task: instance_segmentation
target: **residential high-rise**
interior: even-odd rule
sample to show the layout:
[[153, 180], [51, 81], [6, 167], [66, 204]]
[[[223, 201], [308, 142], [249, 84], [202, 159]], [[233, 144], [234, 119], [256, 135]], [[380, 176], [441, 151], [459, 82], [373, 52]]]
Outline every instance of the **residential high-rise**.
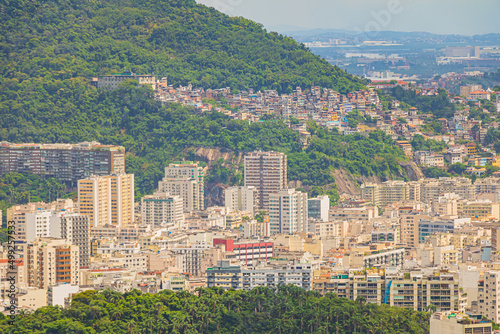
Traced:
[[402, 202], [406, 201], [410, 199], [410, 190], [409, 184], [403, 181], [388, 181], [381, 184], [366, 184], [362, 185], [361, 190], [361, 197], [366, 200], [371, 202], [373, 205], [383, 207], [398, 202]]
[[165, 176], [163, 180], [159, 182], [158, 190], [161, 192], [166, 192], [171, 195], [183, 197], [184, 205], [184, 211], [189, 212], [204, 209], [204, 175], [203, 168], [196, 163], [187, 161], [189, 162], [174, 162], [165, 168]]
[[52, 212], [49, 210], [37, 210], [33, 212], [26, 213], [26, 242], [32, 242], [35, 238], [44, 237], [51, 237], [51, 220]]
[[79, 247], [68, 242], [64, 239], [52, 238], [37, 238], [32, 243], [28, 243], [23, 249], [24, 269], [24, 273], [28, 286], [37, 287], [42, 289], [46, 289], [61, 283], [65, 283], [75, 285], [79, 285], [79, 270], [80, 266], [79, 259]]
[[329, 219], [330, 200], [329, 196], [325, 195], [324, 196], [320, 196], [316, 198], [312, 198], [308, 199], [308, 217], [322, 220], [323, 222], [327, 222]]
[[300, 263], [297, 261], [291, 261], [285, 264], [273, 265], [268, 265], [260, 263], [256, 266], [249, 268], [242, 267], [239, 265], [231, 265], [230, 261], [227, 260], [217, 261], [217, 266], [206, 269], [207, 281], [207, 286], [221, 288], [225, 290], [236, 289], [250, 290], [259, 286], [263, 286], [275, 288], [281, 285], [291, 284], [310, 291], [313, 287], [312, 282], [313, 271], [311, 263]]
[[278, 234], [292, 234], [296, 232], [307, 232], [308, 224], [308, 206], [307, 193], [303, 193], [294, 189], [284, 189], [269, 195], [269, 222], [271, 235]]
[[119, 226], [132, 224], [134, 220], [134, 174], [114, 174], [107, 176], [94, 176], [78, 181], [78, 187], [79, 209], [80, 213], [89, 216], [90, 225], [94, 227], [105, 225], [112, 225]]
[[457, 194], [460, 198], [470, 200], [474, 200], [476, 193], [476, 189], [469, 178], [449, 178], [443, 177], [437, 180], [433, 179], [426, 179], [419, 181], [421, 185], [420, 189], [421, 201], [425, 203], [429, 203], [432, 201], [438, 200], [440, 196], [446, 193], [453, 193]]
[[88, 267], [90, 264], [90, 229], [89, 216], [77, 213], [60, 213], [61, 238], [65, 239], [72, 244], [79, 247], [80, 263], [80, 267]]
[[25, 223], [26, 232], [23, 240], [29, 243], [40, 238], [60, 238], [65, 239], [70, 243], [79, 247], [80, 261], [80, 266], [88, 266], [90, 263], [90, 233], [89, 216], [71, 212], [45, 210], [39, 209], [25, 213], [26, 218]]
[[255, 209], [258, 204], [257, 190], [254, 186], [244, 187], [232, 187], [228, 188], [224, 191], [225, 203], [225, 207], [230, 209], [232, 211], [243, 211], [250, 212], [252, 216], [255, 214]]
[[478, 303], [479, 313], [485, 317], [497, 323], [500, 321], [500, 272], [496, 271], [488, 271], [484, 273], [483, 280], [479, 281], [478, 292]]
[[245, 155], [244, 166], [244, 170], [245, 186], [254, 186], [257, 190], [260, 209], [268, 209], [269, 199], [269, 195], [288, 187], [287, 178], [287, 159], [286, 154], [274, 152], [253, 152]]
[[109, 175], [115, 173], [125, 173], [125, 150], [123, 146], [103, 145], [97, 142], [84, 142], [77, 144], [16, 144], [5, 142], [0, 142], [0, 175], [12, 172], [26, 173], [27, 172], [46, 177], [53, 177], [63, 182], [69, 183], [70, 186], [75, 186], [78, 180], [94, 175]]
[[177, 265], [180, 268], [184, 271], [196, 277], [201, 277], [204, 273], [201, 266], [205, 253], [205, 251], [211, 248], [211, 246], [205, 243], [198, 244], [194, 244], [189, 247], [187, 246], [180, 246], [172, 249], [173, 254], [175, 254]]
[[432, 218], [427, 215], [420, 214], [419, 212], [409, 212], [411, 213], [401, 215], [400, 218], [401, 243], [405, 243], [408, 248], [414, 248], [418, 247], [419, 241], [419, 225], [421, 220], [428, 220]]
[[467, 294], [459, 290], [459, 279], [452, 274], [437, 272], [430, 274], [403, 272], [399, 272], [395, 275], [386, 273], [385, 277], [376, 273], [363, 274], [359, 272], [335, 272], [330, 275], [314, 276], [313, 281], [313, 289], [321, 294], [334, 293], [340, 297], [355, 300], [359, 297], [364, 297], [368, 303], [382, 304], [420, 311], [426, 311], [430, 304], [434, 305], [438, 312], [455, 311], [464, 311], [467, 304]]
[[157, 192], [153, 195], [146, 196], [141, 199], [141, 214], [142, 224], [143, 224], [155, 227], [159, 227], [163, 223], [172, 223], [180, 225], [184, 218], [183, 211], [183, 199], [180, 197], [161, 192]]
[[[16, 241], [30, 242], [34, 240], [35, 237], [46, 236], [49, 234], [41, 235], [42, 229], [38, 229], [39, 233], [37, 236], [36, 228], [35, 220], [40, 218], [42, 214], [39, 212], [46, 211], [52, 212], [57, 211], [61, 211], [72, 212], [74, 209], [74, 205], [72, 199], [60, 199], [51, 203], [36, 202], [20, 205], [13, 206], [7, 209], [7, 221], [15, 221]], [[30, 229], [29, 233], [30, 236], [28, 241], [28, 229]], [[27, 223], [29, 217], [30, 223], [28, 227]], [[39, 220], [38, 223], [42, 223]]]

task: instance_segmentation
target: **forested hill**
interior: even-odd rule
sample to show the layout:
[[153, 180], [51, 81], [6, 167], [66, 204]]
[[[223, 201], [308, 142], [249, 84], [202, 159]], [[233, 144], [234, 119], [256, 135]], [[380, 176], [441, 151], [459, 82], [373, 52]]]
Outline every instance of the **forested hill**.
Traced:
[[83, 84], [85, 78], [121, 71], [125, 69], [141, 74], [154, 73], [159, 77], [166, 76], [172, 84], [188, 84], [209, 88], [231, 87], [237, 89], [275, 89], [281, 92], [289, 92], [297, 86], [309, 87], [313, 84], [336, 89], [344, 93], [362, 87], [361, 80], [348, 74], [311, 53], [292, 39], [275, 33], [268, 33], [260, 25], [243, 18], [232, 18], [211, 8], [196, 4], [194, 0], [9, 0], [0, 2], [0, 80], [15, 80], [13, 91], [3, 92], [2, 101], [20, 102], [34, 90], [38, 94], [44, 93], [41, 86], [50, 95], [66, 89], [72, 89], [71, 83]]
[[267, 333], [271, 334], [328, 333], [346, 334], [351, 333], [395, 334], [399, 333], [416, 334], [429, 333], [429, 314], [406, 309], [366, 303], [362, 297], [355, 302], [339, 298], [331, 293], [322, 298], [317, 292], [309, 291], [293, 286], [279, 286], [276, 291], [261, 286], [250, 291], [232, 291], [224, 292], [221, 288], [197, 289], [198, 296], [183, 291], [175, 293], [166, 290], [154, 295], [150, 294], [143, 294], [136, 290], [123, 294], [107, 290], [99, 292], [91, 290], [74, 295], [70, 309], [46, 307], [37, 310], [32, 314], [17, 316], [14, 325], [9, 325], [8, 320], [0, 313], [0, 332], [5, 333], [33, 334], [42, 333], [58, 334], [63, 333], [84, 333], [88, 334], [101, 333], [125, 334], [132, 333], [158, 334], [165, 333], [191, 334], [202, 333]]
[[[105, 144], [124, 145], [128, 153], [126, 161], [126, 172], [135, 174], [137, 199], [147, 193], [151, 193], [163, 175], [165, 165], [174, 159], [185, 149], [193, 146], [216, 147], [245, 152], [256, 150], [274, 150], [287, 153], [289, 160], [289, 180], [302, 180], [305, 185], [323, 186], [335, 183], [332, 173], [334, 168], [344, 168], [353, 175], [376, 176], [383, 178], [399, 178], [407, 176], [401, 165], [406, 159], [403, 151], [397, 147], [391, 138], [380, 132], [372, 132], [367, 138], [360, 135], [342, 136], [335, 131], [329, 131], [310, 122], [309, 127], [312, 137], [308, 148], [303, 150], [299, 134], [289, 128], [281, 121], [258, 122], [251, 124], [245, 121], [231, 120], [228, 116], [216, 112], [197, 115], [193, 110], [178, 104], [163, 106], [152, 98], [153, 93], [150, 86], [137, 87], [137, 82], [127, 81], [112, 91], [91, 89], [87, 91], [85, 86], [75, 84], [73, 89], [64, 90], [55, 94], [65, 98], [51, 106], [45, 101], [40, 101], [40, 105], [25, 110], [5, 111], [0, 118], [0, 139], [12, 142], [75, 142], [95, 140]], [[242, 180], [229, 179], [225, 170], [215, 171], [219, 182], [236, 184]]]
[[[391, 139], [380, 133], [370, 134], [369, 138], [358, 136], [343, 137], [331, 131], [311, 126], [311, 145], [306, 151], [302, 147], [299, 136], [280, 121], [261, 122], [250, 125], [242, 121], [234, 121], [218, 113], [195, 115], [191, 109], [177, 105], [162, 107], [154, 100], [151, 88], [138, 86], [128, 81], [114, 91], [97, 90], [89, 85], [89, 78], [126, 69], [139, 73], [155, 73], [157, 77], [168, 76], [170, 83], [217, 88], [228, 86], [233, 88], [276, 89], [285, 93], [298, 86], [306, 87], [315, 84], [345, 92], [361, 88], [362, 82], [314, 55], [293, 40], [274, 33], [268, 33], [257, 24], [242, 18], [232, 18], [189, 0], [0, 0], [0, 141], [21, 142], [77, 142], [94, 139], [105, 144], [124, 145], [127, 151], [127, 172], [136, 174], [136, 198], [153, 191], [162, 175], [164, 166], [186, 148], [194, 145], [213, 146], [239, 151], [276, 150], [289, 154], [289, 177], [310, 186], [329, 186], [314, 192], [331, 191], [335, 181], [332, 175], [333, 168], [343, 168], [354, 175], [377, 176], [383, 179], [407, 177], [400, 164], [407, 158]], [[209, 176], [215, 182], [236, 184], [242, 180], [238, 171], [228, 171], [221, 167]]]

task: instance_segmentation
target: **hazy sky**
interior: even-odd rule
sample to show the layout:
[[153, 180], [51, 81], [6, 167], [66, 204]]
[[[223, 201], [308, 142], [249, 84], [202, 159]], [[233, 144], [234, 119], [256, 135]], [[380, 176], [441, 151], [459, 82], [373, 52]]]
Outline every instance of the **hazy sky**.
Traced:
[[281, 25], [302, 27], [310, 29], [319, 28], [329, 28], [368, 31], [381, 30], [404, 31], [422, 31], [447, 34], [469, 34], [500, 33], [500, 0], [494, 0], [325, 0], [196, 0], [199, 2], [216, 8], [232, 16], [242, 16], [264, 24], [267, 28]]

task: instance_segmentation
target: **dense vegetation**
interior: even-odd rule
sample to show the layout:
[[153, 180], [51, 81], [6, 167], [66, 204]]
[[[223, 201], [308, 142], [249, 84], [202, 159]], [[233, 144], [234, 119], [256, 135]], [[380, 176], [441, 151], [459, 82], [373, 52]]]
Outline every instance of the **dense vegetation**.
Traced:
[[0, 210], [3, 210], [3, 220], [6, 221], [6, 209], [15, 204], [24, 204], [29, 202], [27, 201], [36, 202], [42, 201], [49, 202], [61, 198], [65, 193], [66, 187], [56, 179], [52, 178], [48, 179], [44, 179], [32, 174], [9, 173], [0, 177]]
[[437, 118], [452, 118], [456, 108], [454, 104], [449, 101], [447, 90], [440, 89], [437, 96], [427, 96], [417, 95], [416, 90], [405, 90], [400, 85], [391, 90], [390, 95], [400, 101], [408, 105], [418, 108], [420, 112], [433, 114]]
[[338, 298], [333, 293], [321, 298], [318, 293], [291, 286], [281, 286], [275, 292], [267, 288], [257, 288], [251, 291], [233, 291], [225, 292], [221, 289], [197, 289], [198, 296], [185, 292], [164, 291], [154, 295], [141, 293], [136, 290], [122, 294], [108, 290], [100, 292], [89, 290], [74, 296], [70, 309], [47, 307], [39, 309], [32, 314], [17, 317], [14, 326], [10, 327], [5, 320], [0, 321], [0, 331], [16, 333], [46, 333], [50, 334], [77, 333], [87, 334], [100, 333], [235, 333], [364, 333], [382, 334], [401, 333], [429, 333], [429, 314], [406, 309], [368, 304], [361, 298], [356, 302]]
[[[343, 92], [355, 90], [363, 86], [363, 81], [348, 74], [311, 53], [292, 39], [275, 33], [268, 33], [258, 24], [240, 17], [232, 18], [211, 8], [196, 4], [195, 0], [18, 0], [0, 2], [0, 86], [8, 85], [8, 89], [3, 89], [1, 100], [5, 103], [0, 108], [13, 108], [20, 110], [27, 106], [40, 109], [39, 103], [49, 106], [71, 103], [69, 94], [91, 77], [121, 71], [125, 68], [140, 74], [154, 73], [159, 77], [167, 77], [172, 84], [186, 84], [190, 82], [195, 86], [210, 88], [230, 87], [236, 89], [275, 89], [281, 92], [289, 92], [297, 86], [309, 87], [313, 84], [336, 89]], [[87, 90], [85, 86], [77, 89]]]
[[[75, 90], [72, 95], [73, 106], [61, 107], [51, 111], [34, 110], [30, 113], [15, 114], [7, 112], [0, 120], [0, 139], [15, 142], [75, 142], [87, 140], [97, 140], [104, 144], [124, 145], [128, 153], [126, 161], [126, 172], [136, 174], [137, 197], [152, 192], [163, 175], [165, 165], [176, 158], [185, 148], [194, 146], [217, 147], [239, 151], [274, 150], [287, 153], [289, 158], [289, 180], [302, 180], [307, 185], [321, 186], [333, 183], [332, 168], [344, 167], [355, 175], [375, 175], [383, 178], [404, 177], [405, 173], [399, 164], [407, 158], [388, 136], [380, 132], [371, 133], [368, 138], [361, 136], [341, 136], [337, 132], [321, 128], [312, 122], [308, 125], [312, 136], [309, 148], [303, 149], [300, 140], [300, 136], [281, 121], [269, 121], [250, 124], [245, 121], [232, 120], [226, 115], [219, 113], [194, 114], [192, 110], [177, 104], [163, 106], [151, 98], [152, 92], [150, 87], [137, 87], [136, 82], [129, 80], [113, 91], [88, 90], [82, 96]], [[220, 169], [209, 176], [225, 181], [231, 179], [234, 184], [242, 181], [241, 175], [228, 175], [229, 171]]]
[[421, 135], [418, 134], [413, 137], [411, 143], [413, 150], [414, 151], [424, 151], [441, 152], [448, 146], [445, 142], [441, 141], [437, 141], [432, 139], [427, 139], [427, 140]]

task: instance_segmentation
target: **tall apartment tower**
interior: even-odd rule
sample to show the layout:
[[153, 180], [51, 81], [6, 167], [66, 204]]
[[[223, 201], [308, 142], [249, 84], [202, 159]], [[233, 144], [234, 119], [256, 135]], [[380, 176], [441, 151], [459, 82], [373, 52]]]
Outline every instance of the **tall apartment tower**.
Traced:
[[107, 225], [119, 226], [132, 224], [134, 220], [134, 174], [115, 174], [107, 176], [94, 176], [78, 181], [78, 187], [79, 209], [80, 213], [89, 216], [89, 222], [92, 227]]
[[76, 213], [60, 213], [60, 237], [66, 240], [70, 243], [79, 247], [79, 251], [80, 267], [86, 267], [90, 266], [90, 229], [89, 216]]
[[225, 203], [225, 207], [230, 209], [232, 211], [245, 211], [250, 212], [253, 217], [255, 213], [255, 209], [258, 205], [257, 189], [253, 186], [247, 187], [243, 186], [241, 187], [232, 187], [228, 188], [224, 191]]
[[286, 154], [274, 152], [254, 152], [246, 155], [244, 163], [245, 186], [254, 186], [257, 190], [259, 205], [259, 209], [268, 209], [269, 205], [269, 195], [283, 189], [287, 188], [287, 159]]
[[64, 239], [52, 238], [37, 238], [32, 243], [28, 243], [24, 248], [23, 252], [24, 266], [24, 273], [28, 286], [44, 289], [60, 284], [64, 284], [79, 285], [79, 247], [68, 242]]
[[204, 175], [203, 168], [196, 163], [187, 161], [188, 162], [174, 162], [165, 168], [165, 176], [163, 180], [159, 182], [158, 190], [161, 192], [166, 192], [172, 195], [182, 197], [184, 202], [184, 210], [188, 212], [199, 210], [204, 210]]
[[296, 232], [307, 232], [308, 212], [308, 198], [307, 193], [303, 193], [295, 190], [296, 189], [284, 189], [269, 195], [269, 217], [270, 231], [271, 235], [280, 234], [292, 234]]
[[179, 228], [184, 218], [183, 211], [183, 199], [178, 196], [171, 195], [168, 193], [156, 192], [155, 194], [143, 197], [141, 200], [141, 214], [142, 224], [148, 225], [154, 227], [159, 227], [163, 223], [173, 223], [178, 225]]

